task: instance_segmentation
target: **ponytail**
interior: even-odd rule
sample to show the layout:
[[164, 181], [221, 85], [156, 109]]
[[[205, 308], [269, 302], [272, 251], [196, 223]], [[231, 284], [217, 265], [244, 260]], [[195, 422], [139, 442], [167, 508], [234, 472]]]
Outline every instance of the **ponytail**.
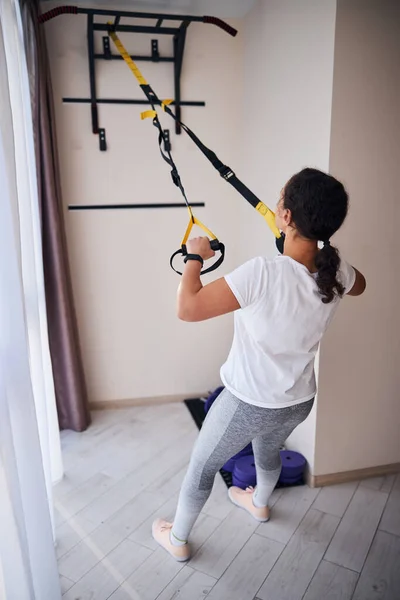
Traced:
[[340, 258], [338, 250], [327, 241], [324, 245], [322, 249], [318, 251], [315, 260], [315, 265], [317, 269], [317, 277], [316, 281], [322, 298], [322, 302], [327, 304], [333, 301], [336, 296], [342, 297], [345, 291], [343, 286], [337, 278], [337, 274], [340, 266]]
[[342, 225], [346, 217], [348, 209], [348, 195], [342, 183], [331, 176], [316, 169], [306, 168], [293, 176], [285, 186], [283, 194], [283, 208], [291, 212], [291, 225], [303, 239], [315, 242], [320, 240], [324, 241], [323, 248], [317, 252], [314, 262], [317, 270], [317, 276], [316, 280], [323, 304], [332, 303], [336, 296], [342, 297], [345, 291], [337, 276], [340, 265], [340, 257], [337, 249], [330, 244], [329, 240]]

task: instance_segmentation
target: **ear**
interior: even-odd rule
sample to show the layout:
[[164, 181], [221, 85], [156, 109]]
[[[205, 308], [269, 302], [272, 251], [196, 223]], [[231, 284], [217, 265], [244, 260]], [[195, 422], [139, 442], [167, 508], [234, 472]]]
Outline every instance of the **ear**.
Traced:
[[288, 209], [284, 208], [282, 211], [281, 217], [283, 221], [287, 227], [291, 225], [292, 221], [292, 214], [290, 209]]

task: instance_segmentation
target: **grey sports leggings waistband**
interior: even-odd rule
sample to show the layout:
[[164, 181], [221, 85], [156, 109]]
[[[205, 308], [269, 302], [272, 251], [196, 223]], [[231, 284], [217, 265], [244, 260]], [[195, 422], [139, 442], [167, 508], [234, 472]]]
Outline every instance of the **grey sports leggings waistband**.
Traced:
[[291, 433], [310, 413], [314, 400], [312, 400], [289, 407], [272, 409], [253, 406], [238, 399], [225, 388], [213, 404], [204, 422], [193, 450], [188, 469], [182, 485], [172, 532], [177, 539], [186, 541], [193, 526], [211, 492], [215, 475], [229, 459], [252, 441], [256, 467], [257, 485], [255, 500], [258, 506], [266, 506], [279, 477], [281, 469], [280, 448]]

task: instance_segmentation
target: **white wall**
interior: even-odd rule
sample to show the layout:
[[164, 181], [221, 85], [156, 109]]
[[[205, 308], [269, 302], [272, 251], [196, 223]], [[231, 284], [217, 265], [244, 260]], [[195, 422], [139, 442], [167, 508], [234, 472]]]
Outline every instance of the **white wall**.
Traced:
[[399, 65], [400, 57], [400, 4], [395, 0], [339, 0], [337, 18], [331, 149], [331, 170], [343, 179], [350, 193], [351, 209], [346, 225], [337, 237], [343, 255], [366, 274], [367, 290], [363, 297], [346, 301], [324, 341], [321, 350], [319, 407], [317, 422], [315, 475], [400, 463], [400, 371], [398, 366], [400, 351], [400, 317], [399, 306], [400, 274], [398, 264], [400, 252], [398, 174], [400, 159], [400, 124], [399, 115], [400, 93]]
[[[231, 317], [195, 325], [180, 323], [175, 316], [175, 297], [179, 279], [169, 266], [169, 257], [179, 245], [189, 217], [185, 209], [133, 211], [69, 212], [66, 218], [74, 290], [90, 400], [109, 400], [182, 394], [191, 395], [219, 384], [219, 368], [226, 356], [231, 338]], [[46, 24], [55, 97], [64, 204], [123, 203], [181, 202], [180, 193], [171, 182], [169, 170], [159, 156], [156, 131], [150, 120], [140, 121], [139, 114], [145, 107], [99, 105], [100, 126], [106, 128], [108, 152], [98, 151], [98, 137], [91, 134], [90, 106], [61, 103], [62, 96], [89, 97], [89, 89], [85, 16], [63, 15]], [[212, 25], [191, 24], [188, 31], [182, 78], [182, 99], [206, 101], [206, 108], [183, 107], [183, 118], [232, 167], [239, 162], [239, 131], [237, 126], [241, 116], [242, 44], [240, 35], [233, 38]], [[227, 245], [227, 261], [220, 274], [236, 265], [240, 201], [236, 193], [219, 176], [185, 135], [175, 136], [172, 121], [163, 116], [163, 124], [171, 130], [173, 151], [190, 201], [206, 201], [206, 207], [195, 212]], [[141, 91], [125, 63], [97, 61], [97, 91], [99, 97], [141, 98]], [[140, 63], [143, 73], [161, 97], [173, 97], [173, 73], [171, 64]], [[131, 53], [150, 53], [150, 35], [122, 34], [121, 38]], [[160, 53], [171, 54], [172, 38], [160, 35]], [[96, 34], [96, 45], [100, 51], [101, 34]], [[46, 10], [54, 5], [46, 2]]]
[[[313, 166], [325, 170], [329, 169], [329, 155], [336, 1], [332, 0], [258, 0], [246, 19], [244, 56], [245, 68], [245, 79], [243, 166], [243, 178], [265, 203], [274, 209], [281, 189], [292, 174], [305, 166]], [[243, 222], [241, 241], [243, 248], [242, 258], [248, 258], [256, 254], [266, 254], [272, 256], [275, 251], [274, 239], [264, 221], [249, 207], [242, 205]], [[314, 459], [316, 412], [315, 408], [306, 422], [297, 429], [288, 441], [288, 446], [303, 452], [312, 468]]]

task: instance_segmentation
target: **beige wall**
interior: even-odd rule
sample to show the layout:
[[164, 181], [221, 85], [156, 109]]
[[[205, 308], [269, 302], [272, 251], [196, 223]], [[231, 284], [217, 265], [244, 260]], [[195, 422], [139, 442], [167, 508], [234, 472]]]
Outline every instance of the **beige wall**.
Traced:
[[[245, 97], [243, 119], [244, 152], [241, 164], [243, 177], [265, 203], [274, 208], [282, 187], [292, 174], [307, 165], [327, 170], [329, 166], [329, 158], [336, 0], [323, 1], [313, 0], [258, 0], [246, 19], [244, 57], [245, 67]], [[243, 203], [242, 207], [243, 221], [241, 240], [242, 258], [248, 258], [257, 254], [272, 256], [276, 253], [274, 239], [264, 221], [250, 208]], [[287, 446], [304, 453], [312, 469], [314, 460], [315, 429], [317, 406], [306, 421], [299, 427], [288, 440]]]
[[400, 313], [399, 308], [400, 274], [399, 266], [400, 240], [398, 229], [400, 210], [398, 176], [400, 161], [400, 3], [396, 0], [339, 0], [337, 11], [330, 168], [333, 174], [344, 180], [351, 197], [351, 212], [346, 226], [336, 239], [345, 257], [364, 272], [369, 282], [366, 295], [358, 299], [346, 299], [323, 343], [321, 350], [319, 385], [319, 403], [317, 415], [315, 465], [314, 471], [316, 475], [400, 462]]
[[[315, 475], [400, 462], [399, 341], [398, 291], [400, 287], [397, 228], [399, 205], [395, 178], [400, 158], [399, 126], [400, 2], [383, 0], [331, 0], [258, 0], [245, 20], [236, 23], [241, 34], [234, 40], [213, 27], [190, 26], [183, 76], [183, 97], [206, 100], [207, 108], [184, 108], [184, 117], [266, 203], [273, 206], [285, 180], [305, 164], [329, 170], [344, 181], [351, 195], [351, 213], [337, 240], [344, 257], [366, 272], [368, 291], [361, 299], [346, 299], [320, 348], [318, 405], [304, 425], [298, 428], [287, 444], [305, 454]], [[185, 211], [67, 213], [68, 236], [81, 335], [91, 400], [105, 400], [191, 393], [219, 384], [218, 370], [230, 345], [231, 317], [194, 325], [181, 323], [175, 317], [174, 304], [178, 277], [167, 266], [169, 255], [178, 243], [187, 220]], [[109, 152], [99, 153], [97, 138], [91, 135], [88, 106], [62, 105], [61, 96], [88, 96], [87, 55], [84, 18], [65, 16], [46, 24], [52, 58], [65, 204], [119, 201], [134, 202], [173, 201], [179, 199], [159, 158], [153, 127], [138, 119], [139, 107], [100, 107], [100, 120], [107, 130]], [[198, 213], [228, 244], [228, 262], [221, 274], [239, 262], [260, 253], [272, 256], [275, 251], [272, 237], [262, 219], [216, 175], [185, 137], [172, 137], [173, 149], [192, 200], [206, 199], [207, 207]], [[140, 97], [136, 85], [123, 64], [99, 64], [99, 95]], [[172, 79], [168, 67], [143, 63], [144, 72], [163, 97], [172, 95]], [[125, 38], [130, 51], [148, 52], [149, 37]], [[167, 40], [161, 40], [161, 51], [169, 50]]]
[[[68, 212], [66, 216], [73, 282], [90, 400], [108, 400], [181, 394], [188, 395], [219, 385], [219, 368], [227, 353], [231, 338], [231, 317], [196, 325], [179, 322], [175, 315], [175, 298], [179, 277], [169, 268], [169, 256], [178, 248], [188, 220], [186, 209], [138, 211]], [[49, 22], [46, 26], [55, 96], [64, 204], [181, 202], [181, 195], [171, 182], [169, 170], [159, 156], [156, 132], [150, 120], [141, 121], [139, 116], [144, 107], [99, 105], [100, 125], [106, 128], [109, 151], [98, 151], [98, 138], [91, 134], [90, 110], [88, 105], [62, 104], [62, 96], [89, 97], [89, 92], [85, 17], [65, 15]], [[212, 25], [192, 24], [188, 31], [182, 78], [183, 99], [206, 100], [206, 108], [183, 107], [183, 118], [229, 164], [238, 164], [239, 135], [237, 125], [240, 117], [242, 80], [242, 46], [240, 34], [235, 39]], [[205, 201], [207, 206], [196, 213], [227, 245], [227, 260], [221, 274], [236, 264], [239, 218], [236, 209], [240, 201], [233, 189], [224, 182], [185, 135], [174, 136], [172, 120], [165, 117], [161, 121], [171, 130], [173, 151], [190, 201]], [[141, 98], [142, 94], [125, 63], [97, 61], [97, 84], [99, 97], [122, 97]], [[170, 64], [139, 63], [145, 75], [161, 97], [173, 97], [173, 72]], [[150, 54], [150, 35], [122, 34], [121, 39], [132, 53]], [[160, 36], [160, 53], [171, 54], [172, 37]], [[101, 34], [96, 34], [96, 45], [100, 51]]]

